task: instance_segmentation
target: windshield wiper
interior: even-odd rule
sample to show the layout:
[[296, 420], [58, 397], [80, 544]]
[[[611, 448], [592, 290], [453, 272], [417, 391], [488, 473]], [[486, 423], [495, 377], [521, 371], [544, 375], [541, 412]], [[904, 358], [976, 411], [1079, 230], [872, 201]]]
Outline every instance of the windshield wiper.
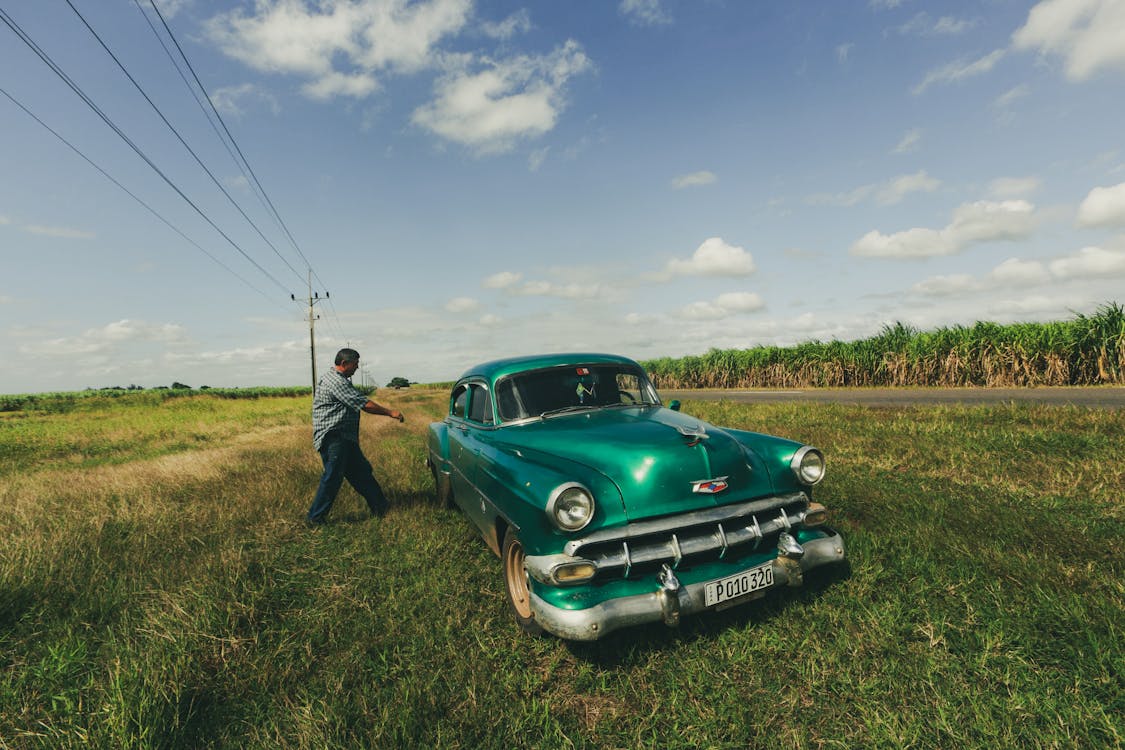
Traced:
[[550, 416], [596, 408], [594, 405], [571, 405], [545, 411], [540, 414], [540, 418], [545, 418]]

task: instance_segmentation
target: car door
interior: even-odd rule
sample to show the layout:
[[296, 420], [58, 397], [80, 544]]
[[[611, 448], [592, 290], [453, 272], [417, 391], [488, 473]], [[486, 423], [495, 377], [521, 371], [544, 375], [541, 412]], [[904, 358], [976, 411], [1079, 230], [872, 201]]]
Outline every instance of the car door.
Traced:
[[466, 514], [486, 535], [492, 531], [495, 514], [490, 489], [492, 473], [487, 469], [491, 461], [490, 440], [494, 427], [494, 418], [491, 393], [487, 384], [482, 381], [469, 382], [468, 414], [459, 432], [462, 449], [471, 459], [473, 466], [472, 480], [473, 485], [472, 502], [461, 506]]
[[451, 467], [451, 479], [454, 501], [466, 511], [475, 501], [475, 488], [474, 477], [476, 470], [475, 450], [469, 436], [468, 413], [470, 390], [469, 383], [460, 383], [455, 386], [451, 395], [448, 423], [449, 455]]

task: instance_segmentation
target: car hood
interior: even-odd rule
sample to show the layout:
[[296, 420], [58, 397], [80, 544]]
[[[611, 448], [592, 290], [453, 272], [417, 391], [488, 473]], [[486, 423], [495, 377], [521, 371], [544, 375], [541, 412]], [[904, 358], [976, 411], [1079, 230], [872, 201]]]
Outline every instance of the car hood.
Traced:
[[766, 466], [759, 456], [721, 429], [696, 418], [663, 408], [621, 407], [553, 417], [500, 430], [510, 450], [524, 449], [559, 457], [594, 469], [612, 480], [620, 491], [626, 516], [633, 520], [715, 506], [770, 494], [774, 489]]

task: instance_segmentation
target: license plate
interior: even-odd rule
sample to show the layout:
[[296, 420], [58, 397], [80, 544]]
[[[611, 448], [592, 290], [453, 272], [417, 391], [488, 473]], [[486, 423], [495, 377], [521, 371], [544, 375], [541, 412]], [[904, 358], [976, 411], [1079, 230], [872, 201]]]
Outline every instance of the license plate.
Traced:
[[774, 584], [774, 576], [772, 563], [767, 563], [725, 578], [710, 582], [705, 584], [705, 606], [710, 607], [743, 597], [760, 590], [768, 588]]

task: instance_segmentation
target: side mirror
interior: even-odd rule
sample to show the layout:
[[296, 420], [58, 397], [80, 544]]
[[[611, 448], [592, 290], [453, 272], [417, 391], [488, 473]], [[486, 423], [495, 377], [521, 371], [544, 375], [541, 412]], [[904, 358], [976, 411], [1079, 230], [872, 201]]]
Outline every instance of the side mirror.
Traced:
[[674, 399], [669, 402], [668, 408], [674, 411], [679, 411], [681, 407], [681, 401]]

